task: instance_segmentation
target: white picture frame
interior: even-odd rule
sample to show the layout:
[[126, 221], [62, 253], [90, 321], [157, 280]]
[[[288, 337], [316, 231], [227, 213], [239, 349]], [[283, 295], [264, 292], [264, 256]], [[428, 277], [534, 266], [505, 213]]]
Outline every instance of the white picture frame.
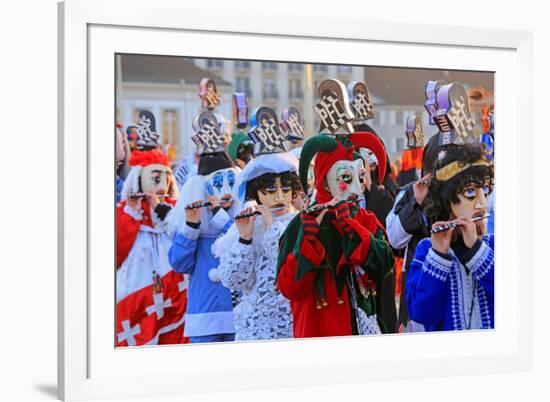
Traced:
[[[127, 397], [163, 396], [184, 393], [426, 377], [529, 370], [532, 363], [532, 331], [531, 302], [532, 257], [530, 251], [532, 213], [530, 209], [532, 129], [531, 120], [532, 77], [532, 35], [528, 32], [363, 21], [325, 20], [290, 13], [282, 16], [251, 11], [216, 15], [206, 6], [191, 8], [176, 0], [139, 1], [71, 0], [59, 4], [59, 284], [59, 326], [58, 393], [63, 400]], [[113, 299], [97, 297], [111, 291], [114, 248], [112, 199], [110, 195], [114, 165], [112, 138], [114, 115], [114, 54], [118, 52], [321, 62], [495, 71], [496, 136], [508, 140], [497, 145], [496, 184], [506, 179], [506, 186], [499, 186], [497, 210], [507, 211], [506, 232], [498, 228], [505, 228], [503, 214], [496, 214], [496, 327], [494, 331], [302, 340], [126, 349], [113, 349]], [[456, 346], [453, 350], [443, 347], [451, 343]], [[518, 141], [521, 121], [521, 147]], [[403, 52], [398, 59], [395, 50]]]

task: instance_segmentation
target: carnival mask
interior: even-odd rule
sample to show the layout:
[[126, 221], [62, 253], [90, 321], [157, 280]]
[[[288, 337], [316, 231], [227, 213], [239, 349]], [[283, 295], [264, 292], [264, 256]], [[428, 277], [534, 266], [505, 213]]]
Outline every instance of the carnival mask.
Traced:
[[292, 200], [292, 188], [290, 183], [281, 182], [281, 177], [276, 177], [273, 182], [263, 189], [258, 190], [257, 195], [261, 204], [273, 209], [273, 215], [281, 215], [287, 212]]
[[228, 168], [215, 171], [205, 177], [205, 186], [207, 194], [215, 197], [220, 201], [220, 205], [224, 208], [229, 208], [232, 200], [232, 193], [236, 180], [236, 172], [235, 168]]
[[[468, 183], [459, 191], [457, 195], [459, 202], [457, 203], [451, 203], [452, 218], [463, 217], [472, 217], [472, 218], [485, 215], [487, 213], [488, 205], [487, 199], [492, 191], [491, 179], [488, 176], [483, 183], [478, 183], [474, 182]], [[485, 220], [476, 221], [478, 235], [483, 235], [485, 232]]]
[[141, 190], [147, 194], [153, 192], [159, 194], [165, 194], [170, 193], [170, 187], [172, 183], [172, 172], [170, 168], [162, 164], [151, 164], [143, 167], [140, 178]]
[[333, 165], [328, 172], [327, 177], [327, 184], [330, 192], [333, 197], [338, 197], [341, 199], [347, 199], [353, 195], [361, 197], [365, 188], [364, 181], [366, 172], [363, 161], [364, 160], [358, 159], [353, 161], [345, 160], [340, 160]]
[[375, 170], [378, 165], [378, 160], [375, 154], [370, 150], [366, 148], [359, 148], [359, 152], [361, 156], [365, 162], [365, 164], [369, 166], [369, 169], [371, 172]]

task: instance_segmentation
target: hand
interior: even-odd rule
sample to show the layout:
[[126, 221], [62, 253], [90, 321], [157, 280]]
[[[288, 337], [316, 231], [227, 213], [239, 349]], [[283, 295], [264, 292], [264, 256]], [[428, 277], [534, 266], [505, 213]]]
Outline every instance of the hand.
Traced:
[[[254, 223], [257, 215], [253, 215], [253, 216], [245, 218], [235, 220], [235, 224], [239, 232], [240, 237], [245, 240], [251, 240], [252, 238]], [[252, 206], [241, 211], [240, 214], [251, 213], [253, 210]]]
[[416, 181], [413, 185], [413, 191], [415, 199], [418, 205], [422, 205], [428, 193], [429, 188], [429, 184], [425, 184], [422, 182], [429, 181], [431, 178], [431, 173], [428, 173], [428, 174], [421, 178], [420, 180]]
[[[431, 233], [431, 240], [433, 249], [443, 254], [449, 254], [450, 245], [454, 228], [451, 228], [447, 230], [437, 233]], [[438, 221], [433, 224], [432, 228], [436, 227], [450, 224], [450, 221]]]
[[214, 196], [210, 196], [210, 194], [207, 198], [208, 202], [210, 202], [211, 206], [210, 205], [211, 210], [213, 210], [220, 206], [219, 200]]
[[[192, 223], [198, 223], [200, 220], [201, 212], [201, 208], [190, 208], [185, 210], [186, 216], [186, 221]], [[195, 206], [200, 204], [202, 201], [199, 200], [192, 203], [191, 206]]]
[[142, 207], [142, 202], [143, 198], [141, 197], [129, 197], [126, 202], [126, 206], [127, 205], [134, 211], [138, 213], [141, 211]]
[[347, 223], [347, 219], [351, 218], [351, 213], [347, 201], [341, 200], [336, 203], [335, 208], [336, 221], [339, 227], [346, 232], [349, 232], [351, 229]]
[[460, 225], [458, 229], [462, 234], [464, 242], [467, 248], [472, 248], [478, 238], [476, 224], [477, 223], [473, 222], [471, 217], [462, 217], [455, 219], [455, 222]]
[[153, 211], [160, 202], [160, 199], [157, 193], [155, 192], [154, 191], [147, 194], [147, 200], [149, 203], [152, 209]]
[[266, 229], [270, 227], [272, 225], [273, 221], [273, 216], [272, 212], [268, 206], [264, 205], [258, 205], [257, 210], [262, 214], [264, 222], [264, 226]]

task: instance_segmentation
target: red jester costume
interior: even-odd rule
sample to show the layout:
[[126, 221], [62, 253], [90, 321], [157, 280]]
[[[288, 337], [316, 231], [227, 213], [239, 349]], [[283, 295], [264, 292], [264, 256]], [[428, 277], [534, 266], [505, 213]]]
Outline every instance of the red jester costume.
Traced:
[[308, 140], [302, 150], [299, 169], [302, 186], [307, 189], [307, 172], [311, 161], [315, 155], [315, 183], [317, 207], [331, 205], [323, 215], [314, 213], [316, 207], [310, 207], [291, 221], [283, 237], [278, 263], [278, 286], [282, 294], [290, 300], [294, 321], [294, 337], [315, 337], [381, 333], [377, 318], [375, 297], [378, 284], [393, 268], [393, 258], [391, 249], [385, 238], [384, 229], [373, 213], [359, 207], [356, 201], [364, 189], [362, 177], [365, 173], [363, 161], [356, 151], [362, 147], [371, 149], [381, 162], [380, 179], [385, 175], [386, 157], [381, 141], [373, 133], [355, 133], [347, 136], [338, 136], [338, 140], [328, 135], [318, 135]]
[[171, 231], [166, 217], [170, 213], [178, 195], [170, 167], [170, 160], [166, 155], [156, 149], [157, 134], [154, 130], [154, 116], [149, 112], [143, 110], [140, 114], [141, 120], [137, 127], [138, 149], [132, 152], [129, 163], [132, 168], [124, 184], [121, 195], [122, 201], [118, 204], [116, 212], [116, 256], [117, 260], [116, 285], [116, 346], [133, 346], [181, 343], [186, 341], [182, 334], [187, 301], [187, 285], [182, 274], [175, 273], [168, 261], [168, 251], [171, 245]]

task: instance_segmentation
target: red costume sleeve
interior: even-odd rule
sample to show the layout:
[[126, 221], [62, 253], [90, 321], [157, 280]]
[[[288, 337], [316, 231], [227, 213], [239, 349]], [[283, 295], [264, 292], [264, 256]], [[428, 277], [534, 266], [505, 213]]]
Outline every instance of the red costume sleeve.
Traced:
[[312, 272], [308, 272], [299, 280], [296, 279], [296, 274], [298, 263], [294, 253], [290, 253], [282, 265], [281, 265], [278, 277], [277, 284], [282, 294], [289, 300], [295, 300], [310, 297], [312, 285], [316, 275]]
[[117, 269], [119, 268], [127, 257], [136, 239], [141, 223], [137, 220], [124, 212], [124, 208], [125, 204], [124, 203], [117, 207], [116, 214], [116, 259]]

